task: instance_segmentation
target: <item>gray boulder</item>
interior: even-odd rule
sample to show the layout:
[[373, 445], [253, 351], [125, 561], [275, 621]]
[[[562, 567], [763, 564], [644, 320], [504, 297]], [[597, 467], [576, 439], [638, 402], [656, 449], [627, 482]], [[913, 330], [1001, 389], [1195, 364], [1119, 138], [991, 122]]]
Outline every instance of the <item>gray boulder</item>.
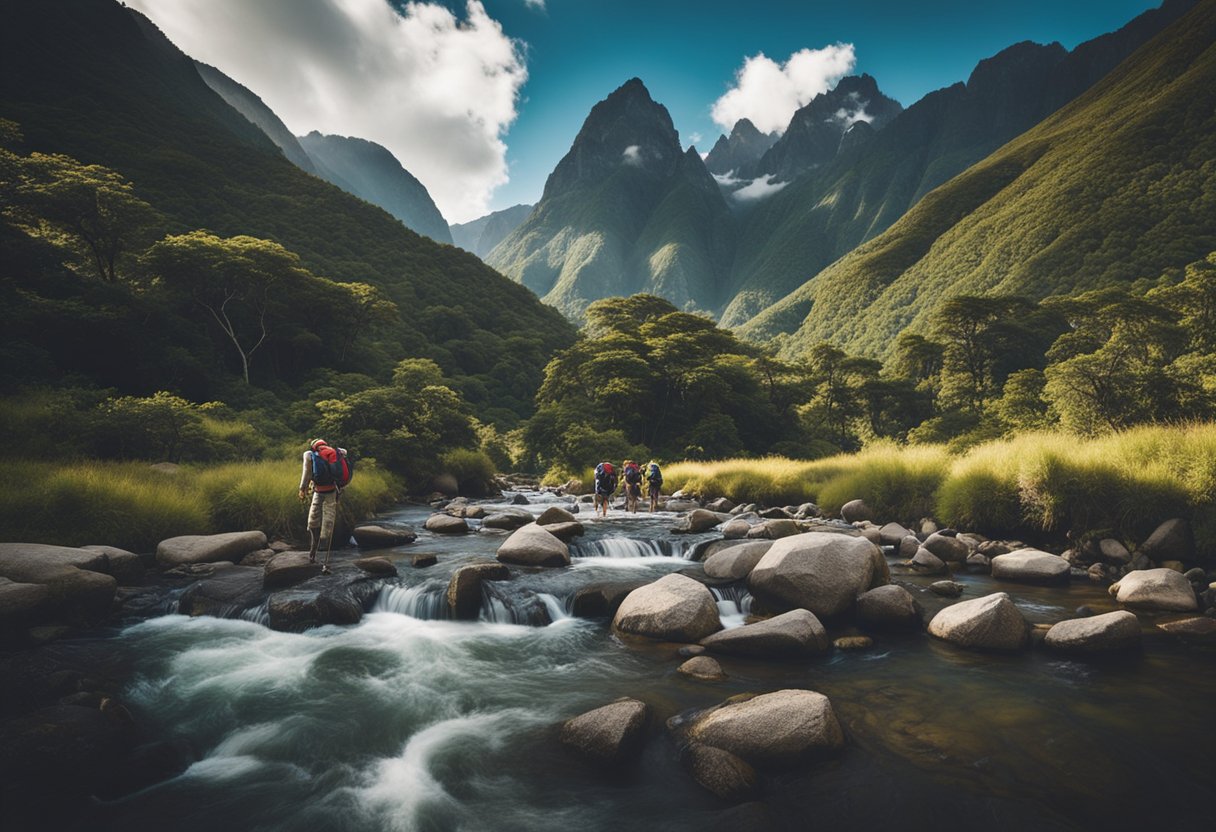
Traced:
[[1131, 571], [1107, 589], [1119, 603], [1132, 608], [1171, 611], [1194, 611], [1198, 609], [1197, 598], [1190, 583], [1183, 574], [1166, 568]]
[[386, 548], [413, 543], [417, 538], [417, 533], [409, 527], [383, 524], [363, 524], [355, 527], [352, 533], [357, 545], [361, 548]]
[[778, 659], [799, 658], [830, 650], [831, 643], [822, 624], [814, 614], [804, 609], [796, 609], [766, 620], [719, 632], [702, 639], [700, 643], [712, 652], [753, 657]]
[[265, 596], [263, 589], [264, 569], [257, 567], [232, 566], [216, 572], [213, 576], [197, 582], [186, 589], [179, 599], [178, 609], [181, 614], [192, 616], [234, 617], [244, 610], [260, 604]]
[[845, 503], [841, 508], [841, 518], [848, 523], [853, 523], [863, 521], [871, 521], [874, 519], [873, 512], [863, 500], [859, 499], [855, 499]]
[[1105, 614], [1062, 621], [1054, 625], [1047, 631], [1044, 641], [1045, 646], [1064, 652], [1083, 653], [1113, 651], [1139, 647], [1142, 639], [1139, 621], [1134, 614], [1125, 610]]
[[752, 539], [768, 539], [775, 540], [800, 534], [802, 530], [797, 521], [786, 519], [777, 519], [762, 521], [749, 529], [746, 537]]
[[667, 500], [664, 510], [679, 513], [692, 511], [701, 507], [696, 501], [685, 499], [679, 499], [674, 497]]
[[459, 567], [451, 576], [446, 595], [448, 604], [455, 618], [461, 620], [477, 620], [480, 611], [482, 600], [481, 581], [486, 580], [506, 580], [510, 578], [509, 569], [502, 563], [488, 561]]
[[1123, 543], [1117, 539], [1109, 538], [1100, 540], [1098, 545], [1101, 556], [1106, 562], [1118, 565], [1130, 563], [1131, 559], [1131, 554]]
[[508, 537], [497, 550], [497, 559], [502, 562], [533, 566], [564, 566], [571, 563], [568, 545], [543, 527], [534, 523], [519, 528]]
[[900, 524], [892, 522], [882, 526], [879, 530], [881, 545], [890, 545], [894, 546], [900, 544], [904, 538], [911, 536], [911, 532]]
[[337, 576], [315, 578], [294, 588], [277, 592], [270, 596], [268, 607], [270, 628], [278, 631], [299, 632], [326, 625], [351, 625], [359, 622], [366, 606], [378, 591], [379, 582], [355, 570], [342, 579]]
[[263, 587], [268, 590], [289, 587], [307, 580], [319, 574], [321, 567], [319, 563], [310, 563], [308, 554], [304, 552], [285, 552], [274, 555], [264, 566]]
[[726, 678], [720, 664], [714, 659], [708, 656], [701, 655], [690, 658], [677, 668], [678, 672], [696, 679], [704, 681], [716, 681]]
[[979, 552], [968, 555], [966, 562], [966, 566], [973, 571], [984, 572], [989, 572], [991, 568], [991, 562], [989, 556]]
[[737, 504], [724, 497], [720, 497], [706, 504], [706, 508], [714, 512], [721, 513], [731, 513], [735, 508]]
[[1194, 540], [1190, 525], [1185, 519], [1175, 518], [1163, 522], [1139, 548], [1139, 553], [1158, 563], [1171, 560], [1190, 562], [1195, 559]]
[[771, 507], [760, 512], [760, 516], [765, 519], [793, 519], [793, 514], [783, 507]]
[[538, 526], [547, 526], [553, 524], [577, 522], [575, 516], [565, 509], [558, 506], [551, 506], [539, 515], [535, 521]]
[[1040, 583], [1050, 583], [1067, 581], [1070, 569], [1068, 561], [1061, 557], [1032, 548], [1024, 548], [1010, 553], [993, 557], [991, 561], [991, 574], [996, 579]]
[[745, 701], [722, 705], [696, 718], [688, 729], [689, 739], [725, 750], [753, 763], [793, 763], [814, 754], [840, 749], [844, 743], [844, 735], [827, 697], [814, 691], [787, 689], [754, 697]]
[[596, 583], [586, 585], [577, 590], [573, 600], [572, 613], [575, 617], [590, 618], [601, 618], [614, 616], [625, 598], [634, 590], [649, 583], [645, 580], [627, 580]]
[[910, 565], [919, 572], [927, 574], [939, 574], [948, 572], [948, 568], [945, 562], [922, 545], [911, 560]]
[[948, 536], [938, 532], [928, 536], [922, 545], [927, 550], [943, 561], [964, 563], [971, 551], [967, 543], [954, 536]]
[[718, 606], [711, 592], [700, 582], [679, 574], [669, 574], [654, 582], [634, 590], [623, 601], [613, 618], [613, 628], [623, 633], [671, 641], [696, 642], [721, 628]]
[[396, 577], [398, 573], [396, 568], [392, 561], [384, 557], [367, 557], [354, 560], [353, 565], [368, 574], [379, 577]]
[[541, 527], [546, 531], [563, 542], [568, 544], [574, 537], [585, 535], [585, 528], [581, 522], [574, 521], [570, 522], [552, 523]]
[[143, 562], [139, 555], [126, 550], [104, 545], [89, 545], [82, 548], [88, 551], [94, 551], [105, 555], [106, 559], [105, 573], [111, 575], [120, 586], [136, 586], [142, 583], [145, 571]]
[[589, 761], [605, 764], [617, 764], [640, 752], [649, 709], [646, 704], [636, 699], [624, 698], [568, 720], [562, 725], [559, 736], [561, 743]]
[[465, 519], [444, 513], [437, 513], [429, 516], [425, 523], [425, 528], [435, 534], [464, 534], [469, 532], [470, 528]]
[[494, 529], [512, 531], [534, 521], [531, 513], [523, 510], [514, 509], [501, 511], [489, 515], [482, 520], [481, 525], [482, 529]]
[[888, 584], [867, 591], [857, 598], [857, 618], [862, 625], [873, 627], [907, 627], [920, 625], [920, 608], [911, 594], [904, 587], [892, 584]]
[[753, 595], [775, 609], [806, 609], [821, 617], [829, 617], [843, 613], [851, 608], [857, 596], [873, 586], [876, 578], [881, 581], [886, 562], [879, 548], [863, 538], [811, 532], [777, 540], [748, 576], [748, 585]]
[[955, 598], [960, 597], [964, 590], [964, 585], [958, 582], [950, 580], [937, 581], [929, 585], [929, 590], [939, 596]]
[[711, 792], [722, 801], [741, 802], [750, 800], [758, 794], [759, 786], [756, 772], [748, 763], [729, 751], [700, 743], [692, 743], [687, 750], [687, 762], [690, 772], [697, 783]]
[[250, 553], [267, 547], [266, 535], [260, 531], [245, 531], [208, 535], [193, 535], [174, 537], [160, 542], [155, 555], [159, 562], [168, 566], [224, 561], [237, 562]]
[[913, 535], [908, 535], [900, 540], [896, 553], [900, 557], [906, 559], [912, 559], [916, 554], [920, 547], [920, 543], [917, 537]]
[[0, 577], [0, 631], [36, 624], [50, 619], [55, 607], [52, 598], [52, 589], [44, 584], [14, 582], [4, 577]]
[[674, 533], [700, 533], [714, 528], [729, 518], [701, 508], [695, 508], [670, 529]]
[[734, 580], [744, 579], [773, 545], [771, 541], [758, 540], [743, 543], [719, 550], [707, 557], [704, 562], [705, 574], [713, 579]]
[[744, 519], [736, 518], [729, 521], [723, 526], [722, 531], [723, 537], [727, 539], [741, 539], [746, 537], [751, 529], [751, 525]]
[[[10, 585], [5, 594], [17, 605], [17, 609], [3, 618], [31, 623], [52, 621], [92, 624], [98, 622], [108, 614], [117, 589], [116, 579], [105, 572], [109, 565], [107, 555], [101, 552], [40, 544], [0, 543], [0, 576], [19, 586]], [[27, 585], [42, 585], [44, 590], [29, 589]]]
[[944, 608], [930, 621], [928, 630], [931, 635], [963, 647], [996, 650], [1020, 650], [1027, 645], [1029, 638], [1029, 629], [1025, 618], [1006, 593], [998, 592], [976, 599], [958, 603]]

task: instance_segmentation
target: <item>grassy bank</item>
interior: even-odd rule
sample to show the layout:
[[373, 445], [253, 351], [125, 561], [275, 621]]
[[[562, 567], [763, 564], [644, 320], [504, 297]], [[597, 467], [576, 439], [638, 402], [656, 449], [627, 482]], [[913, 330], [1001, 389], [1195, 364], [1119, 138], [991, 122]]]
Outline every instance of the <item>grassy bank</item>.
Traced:
[[1151, 425], [1090, 440], [1059, 433], [1035, 433], [979, 445], [958, 456], [939, 446], [876, 446], [859, 453], [803, 462], [779, 458], [678, 463], [666, 467], [667, 489], [683, 488], [707, 495], [772, 504], [797, 504], [810, 499], [832, 514], [848, 499], [864, 498], [883, 519], [910, 521], [926, 515], [951, 525], [992, 534], [1055, 533], [1106, 530], [1138, 543], [1162, 520], [1181, 515], [1192, 521], [1200, 549], [1216, 552], [1216, 423], [1168, 427]]
[[[290, 460], [198, 466], [185, 464], [168, 473], [143, 463], [107, 463], [90, 461], [68, 463], [21, 461], [10, 469], [19, 485], [0, 502], [0, 538], [6, 541], [39, 542], [66, 545], [106, 544], [138, 551], [149, 551], [164, 537], [261, 528], [270, 536], [298, 540], [305, 537], [306, 510], [297, 499], [299, 460]], [[367, 464], [362, 466], [341, 500], [341, 517], [351, 524], [398, 500], [401, 489], [391, 476]]]

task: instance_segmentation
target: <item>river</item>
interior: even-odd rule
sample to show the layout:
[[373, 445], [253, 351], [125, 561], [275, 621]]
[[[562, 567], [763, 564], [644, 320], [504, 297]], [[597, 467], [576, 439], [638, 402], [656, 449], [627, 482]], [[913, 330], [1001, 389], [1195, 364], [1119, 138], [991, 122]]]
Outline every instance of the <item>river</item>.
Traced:
[[[166, 615], [131, 625], [115, 636], [113, 646], [136, 670], [124, 699], [140, 722], [189, 745], [198, 759], [180, 776], [93, 809], [89, 828], [107, 830], [501, 830], [921, 829], [1210, 829], [1216, 799], [1216, 763], [1210, 743], [1216, 720], [1216, 663], [1211, 652], [1178, 644], [1147, 624], [1144, 652], [1112, 661], [1073, 661], [1036, 649], [1012, 656], [966, 652], [919, 633], [875, 634], [873, 647], [790, 664], [721, 658], [727, 680], [708, 684], [679, 675], [674, 645], [626, 646], [612, 636], [606, 621], [573, 618], [567, 613], [574, 590], [592, 581], [653, 577], [687, 567], [694, 544], [716, 535], [678, 536], [668, 532], [674, 516], [613, 515], [601, 521], [580, 513], [589, 533], [575, 542], [569, 569], [518, 569], [508, 582], [488, 583], [479, 622], [446, 621], [441, 594], [453, 569], [475, 558], [492, 557], [502, 535], [435, 536], [421, 530], [428, 510], [407, 506], [384, 519], [411, 523], [421, 531], [418, 542], [387, 553], [399, 558], [400, 580], [385, 586], [361, 623], [294, 634], [274, 632], [253, 620]], [[664, 720], [739, 693], [806, 687], [828, 695], [847, 734], [846, 750], [831, 760], [763, 774], [763, 793], [756, 803], [731, 808], [697, 785], [680, 764], [680, 751]], [[623, 695], [643, 699], [653, 710], [641, 759], [617, 771], [592, 769], [558, 746], [555, 727], [563, 720]], [[1084, 580], [1053, 588], [1000, 583], [985, 575], [959, 574], [967, 598], [1007, 590], [1031, 622], [1058, 622], [1084, 603], [1100, 613], [1114, 607], [1103, 588]], [[739, 590], [719, 591], [724, 625], [741, 626], [748, 598]], [[950, 603], [926, 591], [930, 578], [896, 575], [929, 611]], [[430, 551], [440, 562], [423, 570], [409, 567], [412, 554]]]

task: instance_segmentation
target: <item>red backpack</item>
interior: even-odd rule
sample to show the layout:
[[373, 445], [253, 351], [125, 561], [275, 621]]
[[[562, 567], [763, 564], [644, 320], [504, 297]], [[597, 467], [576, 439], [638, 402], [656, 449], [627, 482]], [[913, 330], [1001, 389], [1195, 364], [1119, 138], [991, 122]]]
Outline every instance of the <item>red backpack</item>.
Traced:
[[328, 490], [332, 487], [343, 488], [348, 485], [353, 474], [353, 464], [344, 452], [327, 445], [319, 445], [313, 452], [313, 482], [317, 490]]

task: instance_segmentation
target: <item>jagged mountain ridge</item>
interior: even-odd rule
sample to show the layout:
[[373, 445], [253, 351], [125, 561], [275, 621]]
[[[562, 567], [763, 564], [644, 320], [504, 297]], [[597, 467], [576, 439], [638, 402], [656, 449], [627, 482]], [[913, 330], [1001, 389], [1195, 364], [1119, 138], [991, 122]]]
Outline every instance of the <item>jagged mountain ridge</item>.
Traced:
[[532, 204], [519, 204], [489, 214], [466, 223], [452, 224], [450, 228], [454, 244], [484, 259], [494, 247], [525, 220], [534, 208]]
[[705, 158], [705, 165], [712, 174], [724, 176], [734, 173], [742, 173], [751, 169], [780, 138], [776, 133], [763, 134], [748, 118], [742, 118], [735, 123], [729, 136], [721, 135]]

